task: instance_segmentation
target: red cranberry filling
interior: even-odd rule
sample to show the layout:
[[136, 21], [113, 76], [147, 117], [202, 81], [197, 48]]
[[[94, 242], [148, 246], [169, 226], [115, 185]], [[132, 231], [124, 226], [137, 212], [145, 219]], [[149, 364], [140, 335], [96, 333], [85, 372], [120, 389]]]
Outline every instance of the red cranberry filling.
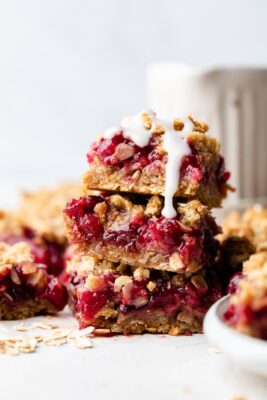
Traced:
[[[160, 279], [152, 280], [155, 284], [155, 288], [151, 293], [147, 288], [148, 279], [139, 280], [133, 279], [133, 282], [127, 285], [118, 293], [113, 292], [113, 284], [118, 275], [112, 273], [101, 277], [105, 283], [101, 291], [92, 291], [83, 288], [83, 283], [78, 285], [77, 293], [76, 310], [80, 323], [80, 327], [82, 328], [90, 324], [99, 311], [110, 302], [115, 303], [121, 312], [126, 313], [133, 311], [152, 311], [161, 308], [167, 313], [177, 312], [180, 308], [189, 310], [196, 309], [200, 312], [206, 312], [209, 307], [222, 296], [222, 291], [219, 282], [215, 276], [209, 277], [209, 289], [197, 289], [189, 280], [186, 285], [182, 287], [173, 284], [168, 280]], [[74, 283], [76, 278], [72, 278], [72, 284], [77, 285]]]
[[202, 156], [198, 155], [192, 155], [194, 154], [190, 155], [184, 156], [182, 163], [180, 172], [181, 174], [181, 178], [189, 182], [193, 181], [197, 182], [201, 182], [203, 178], [203, 169]]
[[40, 240], [34, 235], [33, 231], [25, 227], [23, 236], [14, 236], [13, 234], [7, 233], [0, 235], [0, 240], [8, 244], [12, 245], [22, 241], [27, 243], [30, 247], [35, 259], [36, 264], [43, 264], [47, 265], [48, 273], [58, 276], [62, 272], [64, 268], [64, 256], [65, 246], [50, 242], [44, 239]]
[[234, 294], [236, 292], [239, 281], [243, 278], [243, 276], [242, 272], [237, 272], [233, 274], [233, 275], [229, 281], [227, 288], [227, 294]]
[[92, 292], [88, 291], [84, 291], [79, 298], [79, 299], [76, 306], [78, 311], [81, 316], [82, 319], [88, 320], [92, 320], [97, 313], [106, 305], [110, 298], [110, 296], [106, 293]]
[[220, 185], [225, 183], [230, 179], [231, 175], [232, 174], [228, 171], [225, 171], [225, 161], [223, 157], [221, 156], [219, 156], [219, 160], [218, 162], [216, 174], [217, 180], [218, 185], [221, 186]]
[[[67, 303], [68, 297], [66, 288], [62, 284], [57, 278], [47, 274], [46, 271], [46, 266], [42, 264], [36, 265], [32, 263], [26, 263], [24, 262], [15, 267], [10, 270], [8, 268], [2, 271], [0, 277], [0, 298], [3, 297], [7, 303], [13, 306], [15, 302], [23, 301], [31, 299], [36, 300], [41, 299], [45, 299], [51, 302], [59, 311], [63, 309]], [[40, 281], [35, 281], [34, 274], [38, 274], [39, 272]], [[29, 270], [26, 274], [23, 268], [29, 268], [33, 271], [29, 275]], [[28, 281], [29, 277], [33, 277], [33, 280]], [[11, 276], [15, 273], [15, 278]]]
[[[92, 163], [96, 157], [104, 164], [108, 166], [118, 167], [122, 169], [122, 173], [126, 176], [131, 176], [134, 171], [143, 169], [151, 165], [155, 169], [159, 168], [162, 173], [162, 166], [158, 164], [159, 160], [162, 164], [166, 163], [167, 155], [161, 155], [157, 150], [157, 146], [160, 139], [158, 135], [152, 135], [148, 146], [141, 148], [131, 141], [124, 138], [122, 132], [118, 132], [112, 139], [101, 138], [99, 142], [94, 142], [91, 146], [89, 153], [87, 155], [88, 162]], [[193, 153], [184, 157], [181, 166], [181, 178], [189, 182], [190, 181], [209, 183], [210, 173], [206, 169], [203, 162], [202, 156], [196, 153], [196, 151], [191, 143], [189, 143]], [[216, 177], [218, 185], [224, 185], [226, 181], [230, 178], [230, 173], [225, 171], [224, 161], [223, 157], [219, 156], [217, 169], [216, 170]], [[126, 144], [131, 146], [134, 150], [134, 154], [126, 160], [120, 160], [116, 152], [117, 147], [122, 144]]]
[[[93, 214], [92, 208], [96, 203], [106, 201], [108, 205], [108, 199], [96, 196], [87, 196], [78, 200], [74, 200], [66, 206], [64, 213], [72, 219], [72, 226], [73, 242], [76, 243], [98, 239], [104, 244], [110, 244], [122, 248], [126, 251], [138, 251], [144, 249], [158, 252], [169, 257], [175, 250], [179, 252], [185, 264], [187, 264], [192, 260], [204, 263], [208, 262], [215, 254], [217, 247], [217, 242], [213, 236], [218, 232], [218, 228], [216, 224], [211, 222], [208, 217], [204, 220], [201, 227], [188, 227], [182, 224], [178, 218], [166, 219], [163, 217], [155, 217], [151, 218], [141, 215], [134, 215], [130, 221], [112, 228], [104, 229], [97, 215]], [[203, 241], [205, 241], [205, 248], [209, 251], [203, 251]]]
[[102, 239], [104, 243], [112, 244], [119, 247], [124, 248], [128, 251], [137, 251], [137, 239], [140, 231], [146, 222], [146, 218], [137, 215], [128, 223], [120, 226], [119, 229], [113, 230], [107, 230], [103, 235]]
[[68, 300], [68, 296], [66, 288], [62, 284], [59, 280], [55, 277], [50, 276], [48, 284], [44, 292], [41, 297], [51, 302], [58, 310], [62, 310], [66, 305]]
[[[158, 141], [157, 137], [155, 135], [151, 137], [149, 145], [143, 148], [138, 146], [130, 140], [124, 138], [122, 133], [120, 132], [111, 139], [106, 139], [102, 138], [99, 142], [94, 142], [91, 146], [90, 151], [87, 156], [89, 163], [93, 162], [95, 156], [101, 160], [105, 165], [110, 165], [116, 167], [124, 167], [125, 174], [127, 174], [138, 169], [141, 169], [148, 165], [155, 160], [160, 159], [160, 155], [157, 152], [155, 148]], [[121, 144], [126, 144], [130, 146], [134, 149], [134, 153], [132, 157], [128, 160], [123, 162], [116, 154], [117, 147]]]
[[236, 326], [240, 326], [245, 325], [250, 326], [254, 335], [267, 341], [267, 307], [265, 304], [263, 307], [256, 310], [252, 309], [248, 304], [230, 304], [224, 315], [224, 319], [229, 325]]
[[246, 305], [238, 305], [230, 304], [230, 305], [224, 315], [224, 320], [228, 322], [228, 323], [232, 325], [236, 325], [238, 323], [247, 324], [251, 324], [253, 320], [253, 313], [251, 308]]

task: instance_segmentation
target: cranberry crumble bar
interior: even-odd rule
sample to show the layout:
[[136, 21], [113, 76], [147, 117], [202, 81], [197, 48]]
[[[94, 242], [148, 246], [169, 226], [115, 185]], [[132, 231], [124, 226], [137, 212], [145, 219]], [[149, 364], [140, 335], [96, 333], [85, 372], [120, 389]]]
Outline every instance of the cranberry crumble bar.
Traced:
[[176, 203], [177, 214], [175, 218], [167, 219], [161, 215], [163, 205], [163, 201], [158, 195], [147, 198], [143, 196], [111, 195], [105, 194], [97, 196], [86, 196], [68, 203], [64, 211], [66, 226], [66, 233], [70, 243], [75, 243], [78, 252], [107, 259], [114, 262], [122, 262], [135, 266], [177, 272], [194, 272], [205, 266], [211, 265], [217, 252], [218, 243], [214, 236], [219, 232], [219, 228], [216, 224], [208, 209], [197, 200], [186, 203]]
[[215, 272], [203, 270], [199, 273], [188, 275], [134, 267], [120, 263], [114, 263], [88, 256], [80, 257], [76, 256], [68, 264], [69, 281], [70, 305], [78, 321], [81, 329], [91, 325], [109, 329], [111, 333], [138, 334], [146, 332], [155, 333], [168, 333], [172, 335], [198, 333], [202, 331], [202, 321], [207, 310], [222, 294], [221, 287]]
[[25, 318], [40, 314], [53, 314], [63, 309], [67, 302], [67, 294], [66, 289], [56, 277], [48, 274], [46, 265], [34, 263], [34, 257], [29, 246], [25, 243], [21, 242], [13, 245], [9, 245], [5, 243], [0, 243], [0, 320], [8, 320]]
[[61, 273], [64, 267], [64, 255], [67, 244], [67, 240], [64, 234], [64, 227], [62, 210], [68, 200], [80, 193], [76, 185], [70, 184], [63, 184], [53, 189], [44, 189], [31, 193], [25, 193], [22, 195], [21, 204], [18, 210], [14, 212], [9, 212], [0, 210], [0, 241], [10, 244], [14, 244], [20, 242], [25, 242], [30, 246], [36, 263], [46, 264], [48, 268], [48, 272], [57, 276]]
[[223, 157], [219, 153], [219, 145], [215, 138], [207, 135], [208, 126], [204, 123], [196, 121], [191, 117], [183, 121], [175, 118], [171, 123], [157, 118], [155, 113], [148, 111], [133, 117], [124, 118], [120, 126], [106, 130], [99, 140], [93, 143], [87, 156], [90, 166], [89, 171], [83, 176], [83, 185], [85, 193], [92, 189], [137, 193], [153, 195], [164, 195], [166, 187], [170, 188], [172, 195], [185, 199], [198, 199], [210, 208], [220, 206], [230, 187], [227, 182], [230, 176], [225, 170]]
[[244, 278], [239, 281], [236, 293], [232, 298], [229, 306], [224, 316], [226, 322], [239, 331], [254, 337], [261, 338], [267, 341], [267, 252], [259, 252], [259, 253], [252, 255], [249, 260], [244, 263]]

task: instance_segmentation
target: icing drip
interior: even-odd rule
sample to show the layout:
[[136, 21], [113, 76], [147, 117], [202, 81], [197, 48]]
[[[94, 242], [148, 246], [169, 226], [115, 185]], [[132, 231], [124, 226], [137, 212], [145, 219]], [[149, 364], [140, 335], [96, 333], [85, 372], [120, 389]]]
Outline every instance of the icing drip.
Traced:
[[103, 135], [105, 139], [112, 139], [114, 135], [121, 131], [121, 127], [117, 126], [113, 127], [112, 127], [105, 130], [104, 135]]
[[[131, 117], [124, 117], [121, 122], [120, 126], [110, 128], [105, 131], [103, 135], [105, 139], [112, 139], [118, 132], [122, 131], [124, 137], [132, 141], [140, 147], [144, 147], [148, 145], [151, 137], [153, 133], [153, 127], [149, 130], [145, 129], [142, 119], [142, 113], [141, 113]], [[154, 124], [155, 122], [155, 118], [156, 114], [150, 110], [146, 110], [145, 112], [152, 117]]]
[[125, 138], [132, 140], [134, 143], [140, 147], [144, 147], [148, 145], [152, 134], [152, 129], [150, 130], [145, 129], [142, 119], [140, 114], [137, 115], [132, 117], [127, 117], [123, 118], [121, 122], [121, 126], [123, 129], [124, 134], [123, 132]]
[[132, 141], [139, 147], [144, 147], [148, 145], [151, 137], [155, 129], [158, 125], [163, 126], [165, 130], [163, 137], [163, 146], [168, 155], [168, 158], [166, 166], [166, 180], [164, 197], [165, 195], [165, 203], [162, 211], [162, 215], [167, 218], [172, 218], [176, 216], [176, 211], [173, 206], [173, 197], [179, 184], [180, 176], [180, 171], [182, 160], [185, 155], [191, 154], [191, 150], [186, 140], [186, 136], [192, 129], [191, 121], [186, 121], [183, 130], [178, 132], [174, 130], [172, 122], [167, 121], [156, 118], [156, 114], [151, 110], [144, 111], [152, 118], [152, 126], [149, 130], [145, 128], [142, 118], [142, 113], [136, 115], [132, 117], [126, 117], [122, 119], [120, 126], [110, 128], [105, 131], [103, 136], [107, 139], [112, 139], [118, 132], [122, 132], [124, 137]]
[[176, 191], [179, 184], [180, 176], [180, 171], [182, 160], [185, 155], [191, 154], [191, 150], [188, 144], [185, 139], [185, 134], [184, 132], [188, 133], [191, 129], [188, 130], [187, 127], [184, 127], [183, 132], [178, 132], [171, 129], [167, 130], [163, 137], [163, 146], [168, 155], [165, 174], [165, 191], [164, 195], [165, 199], [164, 203], [164, 207], [162, 211], [162, 215], [167, 218], [171, 218], [175, 217], [177, 213], [173, 205], [173, 197]]

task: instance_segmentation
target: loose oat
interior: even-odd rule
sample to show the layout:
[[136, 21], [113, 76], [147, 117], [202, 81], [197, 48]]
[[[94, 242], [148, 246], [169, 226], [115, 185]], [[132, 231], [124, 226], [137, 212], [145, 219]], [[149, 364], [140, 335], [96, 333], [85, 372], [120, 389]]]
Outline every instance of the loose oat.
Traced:
[[215, 354], [222, 354], [222, 353], [219, 349], [212, 347], [210, 349], [209, 347], [209, 352]]
[[82, 329], [78, 331], [77, 332], [78, 335], [77, 336], [81, 337], [86, 336], [91, 334], [95, 331], [95, 327], [91, 326], [88, 327], [83, 329]]
[[93, 347], [92, 343], [90, 339], [86, 337], [76, 337], [76, 339], [74, 341], [74, 345], [78, 348], [82, 349], [91, 348]]
[[0, 341], [0, 354], [5, 354], [14, 356], [22, 354], [35, 352], [40, 345], [55, 346], [60, 346], [72, 342], [77, 348], [84, 349], [93, 347], [93, 343], [89, 338], [93, 337], [96, 330], [96, 335], [105, 335], [111, 332], [109, 329], [99, 329], [97, 330], [92, 326], [79, 330], [75, 331], [59, 328], [55, 323], [38, 321], [29, 326], [25, 326], [23, 322], [18, 325], [14, 325], [13, 328], [15, 331], [22, 332], [37, 328], [37, 329], [52, 330], [48, 337], [36, 334], [25, 336], [14, 337]]
[[50, 330], [58, 328], [59, 327], [55, 324], [51, 322], [34, 322], [31, 326], [31, 328], [37, 328], [45, 330]]
[[99, 336], [103, 335], [106, 335], [110, 333], [110, 330], [109, 329], [99, 328], [97, 329], [95, 329], [94, 332], [95, 335], [101, 335]]
[[13, 326], [13, 329], [16, 331], [20, 332], [24, 332], [28, 330], [28, 329], [23, 322], [21, 324]]
[[67, 339], [65, 338], [45, 338], [43, 341], [44, 344], [51, 346], [59, 346], [67, 343]]

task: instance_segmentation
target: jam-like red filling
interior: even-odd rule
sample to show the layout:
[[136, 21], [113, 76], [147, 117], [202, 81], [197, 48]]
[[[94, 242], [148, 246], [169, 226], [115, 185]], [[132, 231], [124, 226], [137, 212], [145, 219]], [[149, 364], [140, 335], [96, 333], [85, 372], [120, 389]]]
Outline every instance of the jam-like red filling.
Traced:
[[215, 256], [217, 249], [217, 242], [213, 236], [218, 233], [218, 228], [212, 218], [207, 216], [203, 219], [203, 223], [197, 227], [191, 227], [183, 225], [179, 220], [179, 217], [171, 219], [167, 219], [161, 216], [150, 218], [144, 215], [129, 215], [130, 218], [127, 223], [116, 224], [111, 228], [106, 227], [100, 223], [98, 216], [94, 214], [93, 210], [95, 205], [99, 202], [106, 202], [109, 207], [108, 197], [95, 196], [87, 196], [75, 201], [75, 199], [68, 203], [64, 212], [72, 221], [72, 227], [73, 243], [88, 242], [94, 239], [98, 240], [104, 245], [113, 245], [129, 252], [140, 251], [144, 249], [161, 253], [167, 257], [177, 250], [186, 265], [193, 260], [204, 264], [209, 262]]
[[215, 275], [209, 277], [208, 288], [197, 289], [189, 280], [184, 286], [177, 286], [170, 281], [165, 279], [154, 279], [155, 289], [151, 292], [147, 289], [148, 279], [139, 280], [135, 279], [122, 290], [118, 293], [114, 292], [113, 285], [118, 275], [111, 273], [102, 277], [101, 289], [96, 291], [91, 291], [83, 287], [83, 282], [75, 283], [76, 277], [72, 278], [72, 283], [76, 288], [76, 302], [75, 307], [78, 318], [80, 322], [80, 327], [83, 328], [91, 324], [99, 311], [106, 305], [110, 303], [115, 304], [115, 308], [125, 314], [138, 311], [151, 312], [160, 309], [169, 314], [177, 313], [180, 310], [187, 310], [189, 313], [196, 309], [199, 313], [205, 313], [211, 305], [223, 295], [219, 281]]
[[[164, 172], [164, 165], [167, 159], [167, 155], [159, 152], [157, 148], [160, 139], [158, 135], [153, 134], [148, 145], [142, 148], [123, 136], [122, 132], [118, 132], [112, 139], [101, 138], [100, 141], [93, 143], [87, 156], [88, 162], [92, 163], [96, 156], [104, 165], [120, 168], [125, 177], [131, 177], [136, 170], [142, 170], [145, 168], [148, 173], [159, 174]], [[203, 160], [201, 155], [196, 152], [193, 144], [189, 142], [193, 154], [184, 156], [181, 166], [180, 173], [180, 178], [189, 182], [201, 182], [208, 185], [211, 178], [215, 173], [216, 180], [219, 187], [224, 185], [230, 177], [230, 173], [225, 171], [224, 161], [223, 157], [219, 156], [216, 171], [211, 171]], [[134, 150], [133, 155], [125, 160], [121, 160], [116, 150], [120, 144], [126, 144], [131, 146]]]
[[32, 230], [28, 228], [24, 228], [23, 236], [16, 236], [11, 233], [7, 232], [0, 235], [0, 240], [8, 244], [12, 245], [19, 242], [23, 241], [29, 245], [34, 256], [35, 262], [41, 264], [47, 265], [48, 269], [48, 273], [57, 276], [63, 271], [64, 267], [64, 256], [65, 246], [57, 244], [58, 243], [48, 241], [43, 238], [41, 239], [36, 237]]
[[37, 264], [26, 262], [13, 266], [11, 270], [8, 268], [0, 270], [0, 297], [4, 298], [6, 303], [11, 307], [15, 307], [18, 302], [22, 302], [28, 300], [47, 300], [59, 311], [63, 309], [67, 303], [68, 297], [66, 288], [59, 280], [59, 279], [51, 275], [47, 274], [47, 267], [42, 264]]
[[229, 281], [227, 288], [227, 294], [234, 294], [236, 291], [240, 280], [244, 277], [242, 272], [238, 272], [234, 273]]
[[234, 327], [237, 326], [249, 326], [256, 336], [261, 338], [267, 341], [267, 307], [266, 305], [256, 310], [252, 309], [248, 304], [235, 304], [231, 303], [226, 311], [224, 315], [224, 320], [230, 325]]

